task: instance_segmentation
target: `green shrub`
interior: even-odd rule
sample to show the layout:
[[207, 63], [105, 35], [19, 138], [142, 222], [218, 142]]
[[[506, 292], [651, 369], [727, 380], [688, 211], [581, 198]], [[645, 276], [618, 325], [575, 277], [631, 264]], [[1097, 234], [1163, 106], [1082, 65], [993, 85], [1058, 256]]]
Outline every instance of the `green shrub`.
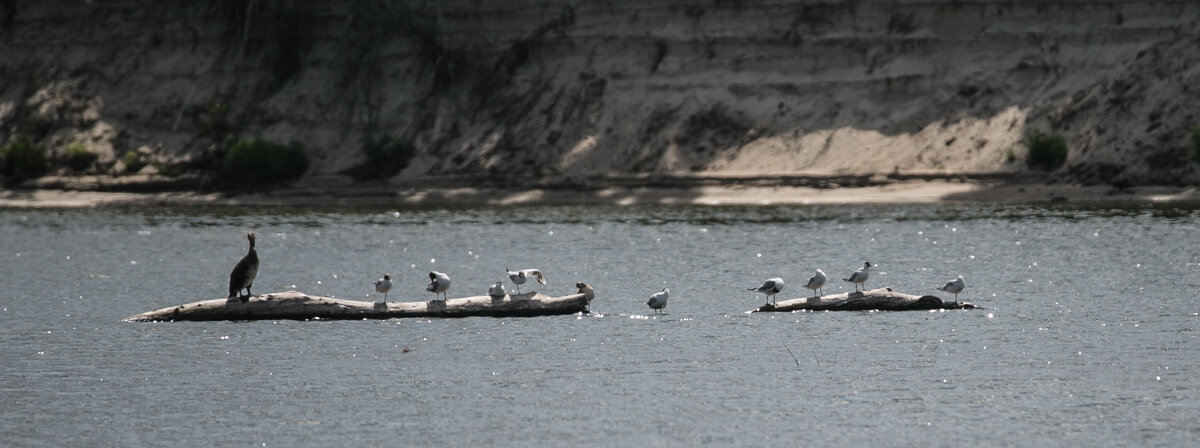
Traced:
[[351, 176], [356, 182], [384, 179], [394, 176], [408, 166], [416, 151], [412, 144], [407, 140], [395, 139], [389, 136], [385, 136], [375, 140], [368, 140], [363, 146], [363, 151], [366, 158], [361, 164], [342, 172]]
[[87, 169], [98, 159], [98, 155], [90, 152], [86, 148], [81, 142], [76, 141], [68, 145], [65, 162], [74, 171], [83, 171]]
[[13, 139], [0, 150], [3, 162], [0, 168], [0, 174], [11, 180], [19, 180], [40, 177], [47, 172], [47, 158], [44, 149], [36, 145], [29, 137], [22, 135]]
[[1062, 136], [1045, 134], [1035, 130], [1023, 140], [1028, 149], [1027, 165], [1032, 168], [1050, 171], [1056, 170], [1065, 163], [1068, 153], [1067, 141]]
[[1193, 146], [1193, 152], [1192, 156], [1193, 162], [1200, 163], [1200, 124], [1192, 126], [1190, 133], [1191, 139]]
[[207, 101], [202, 105], [200, 113], [196, 117], [197, 124], [201, 132], [216, 140], [220, 139], [228, 134], [232, 128], [229, 122], [229, 112], [227, 104], [216, 97]]
[[184, 163], [161, 163], [157, 162], [151, 164], [158, 172], [158, 174], [167, 177], [178, 177], [188, 172], [188, 166]]
[[309, 162], [302, 145], [297, 142], [284, 145], [261, 139], [240, 139], [231, 146], [225, 156], [223, 165], [224, 171], [224, 181], [239, 185], [251, 185], [281, 182], [297, 179], [307, 171]]
[[137, 152], [131, 150], [125, 152], [122, 158], [125, 166], [124, 171], [127, 172], [137, 172], [146, 165], [139, 156]]

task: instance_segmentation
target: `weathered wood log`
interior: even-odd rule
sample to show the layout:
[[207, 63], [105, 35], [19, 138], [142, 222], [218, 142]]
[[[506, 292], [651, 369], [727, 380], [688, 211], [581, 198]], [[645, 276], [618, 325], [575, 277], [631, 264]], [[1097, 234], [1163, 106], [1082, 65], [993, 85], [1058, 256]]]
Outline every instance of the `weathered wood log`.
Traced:
[[797, 298], [764, 305], [748, 312], [788, 312], [801, 310], [822, 311], [854, 311], [877, 310], [900, 311], [909, 310], [958, 309], [974, 309], [975, 305], [965, 302], [945, 301], [936, 296], [930, 295], [918, 296], [896, 292], [889, 288], [880, 288], [864, 291], [835, 294], [818, 297]]
[[297, 320], [320, 319], [381, 319], [415, 317], [468, 317], [472, 316], [515, 317], [572, 314], [587, 311], [588, 301], [583, 293], [559, 297], [551, 297], [535, 292], [507, 296], [497, 299], [483, 296], [419, 302], [363, 302], [308, 295], [297, 291], [290, 291], [252, 296], [245, 304], [240, 300], [215, 299], [195, 302], [156, 310], [128, 317], [125, 321], [202, 321], [225, 320]]

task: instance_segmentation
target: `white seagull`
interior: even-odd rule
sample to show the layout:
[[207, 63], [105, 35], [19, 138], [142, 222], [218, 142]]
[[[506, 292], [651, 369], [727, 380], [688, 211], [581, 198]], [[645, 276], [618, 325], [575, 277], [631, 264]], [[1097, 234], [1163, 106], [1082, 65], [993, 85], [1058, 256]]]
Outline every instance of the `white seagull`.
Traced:
[[387, 297], [387, 293], [392, 289], [392, 283], [390, 279], [390, 274], [385, 274], [382, 279], [378, 280], [374, 283], [376, 292], [385, 294], [384, 301], [386, 302]]
[[498, 300], [504, 298], [507, 294], [502, 282], [498, 281], [491, 286], [488, 290], [488, 295], [492, 298]]
[[827, 276], [821, 269], [817, 269], [812, 277], [808, 281], [804, 287], [815, 291], [822, 290], [818, 297], [823, 293], [823, 286], [827, 280]]
[[769, 278], [762, 285], [757, 288], [751, 288], [747, 290], [763, 293], [767, 295], [768, 299], [772, 298], [782, 291], [784, 286], [784, 281], [780, 278]]
[[517, 286], [518, 294], [520, 294], [520, 285], [524, 284], [531, 277], [537, 278], [538, 283], [546, 286], [546, 281], [542, 272], [537, 269], [524, 269], [516, 271], [506, 270], [506, 272], [511, 281]]
[[952, 281], [948, 282], [944, 285], [937, 288], [938, 290], [954, 294], [957, 301], [957, 295], [965, 289], [965, 283], [964, 279], [962, 275], [958, 275], [956, 279]]
[[661, 314], [661, 310], [666, 307], [669, 294], [669, 288], [664, 288], [663, 290], [652, 295], [647, 303], [649, 307], [657, 311]]
[[450, 286], [450, 280], [449, 276], [443, 273], [435, 271], [431, 271], [429, 275], [431, 282], [427, 285], [426, 290], [435, 294], [435, 299], [437, 294], [443, 294], [442, 299], [444, 302], [446, 299], [444, 294]]
[[865, 281], [867, 281], [869, 277], [869, 273], [871, 265], [869, 261], [864, 263], [864, 267], [857, 270], [847, 278], [842, 280], [849, 282], [854, 283], [856, 287], [856, 293], [858, 290], [857, 286], [862, 283], [864, 292], [865, 290]]

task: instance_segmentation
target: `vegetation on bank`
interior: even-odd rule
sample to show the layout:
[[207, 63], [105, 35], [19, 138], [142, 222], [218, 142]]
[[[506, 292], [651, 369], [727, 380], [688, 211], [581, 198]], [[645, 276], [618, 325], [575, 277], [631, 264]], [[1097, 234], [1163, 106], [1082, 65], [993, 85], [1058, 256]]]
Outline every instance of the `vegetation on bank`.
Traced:
[[98, 155], [88, 151], [82, 142], [75, 141], [68, 145], [64, 159], [65, 165], [75, 172], [83, 172], [89, 169], [98, 159]]
[[44, 148], [34, 143], [32, 139], [24, 134], [10, 140], [0, 151], [0, 175], [3, 175], [6, 181], [13, 182], [40, 177], [45, 174], [48, 168], [48, 159]]
[[293, 141], [285, 144], [257, 137], [239, 137], [243, 130], [233, 113], [226, 98], [217, 96], [191, 108], [190, 114], [201, 138], [213, 142], [211, 148], [200, 158], [185, 166], [167, 166], [153, 165], [163, 174], [174, 174], [187, 170], [204, 173], [205, 184], [218, 189], [242, 189], [292, 181], [304, 175], [311, 164], [303, 144]]
[[350, 176], [357, 182], [386, 179], [394, 176], [407, 167], [416, 153], [415, 148], [409, 140], [397, 139], [388, 136], [384, 136], [377, 139], [369, 140], [365, 142], [362, 149], [366, 158], [361, 164], [341, 172]]
[[1193, 146], [1192, 161], [1196, 163], [1200, 163], [1200, 124], [1196, 124], [1191, 127], [1190, 132], [1191, 141]]
[[309, 169], [309, 160], [302, 144], [294, 141], [285, 145], [259, 138], [243, 138], [235, 140], [228, 147], [220, 164], [218, 185], [232, 187], [244, 187], [284, 182], [298, 179]]
[[1045, 134], [1039, 131], [1034, 131], [1026, 136], [1023, 142], [1028, 149], [1027, 164], [1030, 168], [1053, 171], [1061, 167], [1066, 161], [1068, 153], [1068, 146], [1065, 138], [1058, 135]]

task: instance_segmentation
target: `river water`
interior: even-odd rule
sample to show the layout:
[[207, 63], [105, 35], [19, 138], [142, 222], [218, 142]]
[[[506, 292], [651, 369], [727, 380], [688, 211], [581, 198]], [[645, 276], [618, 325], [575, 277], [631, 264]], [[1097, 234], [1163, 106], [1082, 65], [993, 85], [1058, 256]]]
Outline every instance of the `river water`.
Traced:
[[[764, 207], [527, 207], [401, 210], [385, 208], [172, 208], [0, 210], [0, 446], [803, 446], [1085, 446], [1186, 446], [1200, 438], [1200, 252], [1200, 209], [1163, 206], [973, 205], [967, 204]], [[541, 267], [550, 284], [535, 288], [551, 295], [573, 294], [575, 281], [589, 281], [598, 292], [591, 315], [519, 318], [143, 323], [120, 321], [139, 312], [225, 295], [229, 271], [245, 251], [245, 232], [256, 232], [261, 263], [255, 293], [295, 290], [347, 299], [376, 300], [371, 283], [387, 271], [394, 279], [390, 300], [427, 300], [426, 273], [433, 268], [453, 277], [450, 297], [480, 295], [509, 268]], [[744, 313], [765, 301], [750, 289], [771, 276], [788, 282], [780, 300], [809, 293], [800, 286], [817, 267], [830, 274], [826, 294], [853, 288], [840, 280], [868, 260], [878, 266], [866, 286], [950, 297], [934, 288], [962, 273], [968, 286], [959, 298], [983, 307], [977, 310], [889, 312]], [[645, 304], [649, 294], [671, 288], [666, 315], [654, 316]]]

